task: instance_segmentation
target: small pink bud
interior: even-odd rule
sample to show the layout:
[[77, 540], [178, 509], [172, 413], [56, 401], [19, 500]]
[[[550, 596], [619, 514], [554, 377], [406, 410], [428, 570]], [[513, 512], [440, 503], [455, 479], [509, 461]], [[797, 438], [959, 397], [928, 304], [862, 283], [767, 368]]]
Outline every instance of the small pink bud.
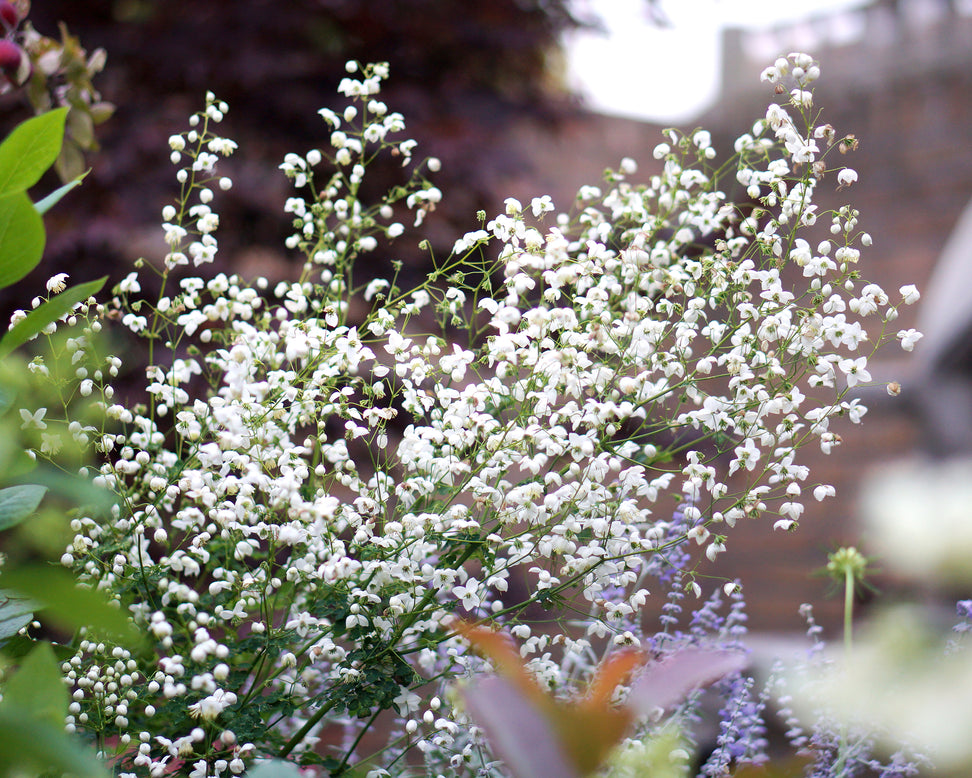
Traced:
[[16, 28], [20, 21], [19, 13], [12, 3], [7, 0], [0, 0], [0, 21], [8, 32]]
[[13, 84], [20, 86], [28, 80], [32, 71], [32, 66], [29, 58], [19, 46], [11, 41], [4, 39], [0, 39], [0, 72]]

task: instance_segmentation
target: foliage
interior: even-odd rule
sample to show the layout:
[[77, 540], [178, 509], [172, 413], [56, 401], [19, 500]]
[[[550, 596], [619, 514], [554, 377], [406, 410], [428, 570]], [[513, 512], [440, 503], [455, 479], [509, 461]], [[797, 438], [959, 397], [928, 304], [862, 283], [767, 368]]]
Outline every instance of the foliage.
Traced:
[[[62, 667], [71, 688], [68, 728], [89, 734], [123, 776], [178, 772], [197, 778], [241, 773], [254, 758], [275, 758], [338, 776], [352, 768], [439, 774], [500, 770], [478, 730], [452, 696], [453, 681], [486, 668], [454, 629], [457, 617], [496, 621], [513, 635], [539, 688], [562, 700], [593, 675], [612, 646], [635, 645], [662, 658], [699, 644], [738, 648], [745, 624], [738, 581], [708, 582], [706, 565], [728, 549], [737, 521], [763, 521], [768, 531], [797, 529], [806, 497], [833, 497], [798, 458], [804, 445], [837, 446], [831, 419], [864, 416], [853, 387], [870, 382], [867, 357], [895, 336], [909, 349], [917, 334], [892, 330], [898, 309], [919, 297], [910, 285], [894, 297], [862, 279], [857, 262], [870, 241], [851, 206], [820, 214], [812, 196], [829, 175], [845, 189], [857, 175], [840, 163], [844, 137], [818, 119], [810, 90], [820, 72], [809, 56], [793, 54], [764, 72], [780, 97], [720, 164], [707, 131], [670, 132], [654, 152], [660, 169], [637, 184], [638, 165], [629, 159], [580, 192], [571, 212], [558, 214], [549, 197], [506, 201], [505, 213], [480, 221], [417, 287], [404, 286], [402, 262], [377, 280], [360, 270], [379, 247], [426, 223], [441, 201], [437, 158], [417, 162], [402, 116], [379, 99], [388, 66], [351, 64], [339, 87], [349, 105], [320, 111], [327, 145], [285, 158], [281, 167], [296, 189], [285, 207], [294, 229], [286, 244], [305, 263], [295, 282], [192, 273], [217, 256], [215, 198], [233, 185], [217, 168], [237, 145], [216, 132], [229, 107], [211, 92], [186, 131], [168, 139], [181, 193], [162, 213], [167, 253], [157, 264], [141, 259], [104, 304], [81, 309], [49, 345], [72, 369], [32, 362], [62, 397], [95, 397], [97, 412], [79, 420], [49, 407], [21, 409], [27, 426], [42, 418], [102, 458], [97, 481], [117, 496], [108, 514], [79, 510], [61, 561], [84, 583], [109, 595], [151, 642], [150, 649], [104, 635], [82, 634]], [[765, 759], [764, 700], [739, 673], [721, 682], [722, 730], [705, 775]], [[115, 392], [123, 356], [98, 353], [90, 344], [108, 321], [144, 339], [150, 361], [137, 397]], [[388, 157], [408, 170], [408, 181], [371, 200], [364, 182], [370, 166]], [[385, 747], [372, 745], [383, 713], [396, 716]], [[642, 719], [619, 764], [655, 729]], [[671, 718], [687, 725], [699, 704], [694, 694]], [[749, 198], [732, 202], [722, 188], [735, 179]], [[653, 601], [662, 608], [655, 630], [641, 616]], [[35, 456], [54, 457], [56, 446], [39, 444]]]
[[[48, 568], [13, 567], [9, 562], [0, 569], [0, 647], [9, 657], [23, 655], [15, 672], [5, 674], [0, 705], [0, 775], [19, 774], [24, 770], [69, 772], [81, 776], [103, 776], [104, 766], [64, 733], [63, 724], [69, 703], [56, 657], [49, 643], [28, 641], [25, 634], [34, 621], [34, 611], [49, 605], [62, 626], [72, 629], [84, 625], [113, 625], [119, 639], [135, 639], [126, 620], [93, 591], [81, 591], [67, 572]], [[45, 243], [41, 213], [77, 183], [72, 181], [53, 194], [38, 208], [26, 193], [56, 161], [61, 150], [66, 109], [58, 109], [21, 123], [0, 145], [0, 288], [20, 280], [39, 263]], [[13, 423], [10, 413], [16, 401], [17, 370], [7, 359], [0, 386], [0, 469], [5, 483], [21, 478], [33, 469], [34, 459], [24, 447], [19, 426]], [[104, 279], [67, 290], [64, 297], [38, 305], [30, 315], [0, 338], [0, 359], [72, 311], [80, 302], [101, 288]], [[12, 529], [34, 515], [48, 491], [48, 484], [16, 483], [0, 487], [0, 530]], [[42, 473], [40, 479], [53, 482]]]
[[[408, 239], [373, 253], [369, 264], [386, 268], [393, 259], [405, 259], [404, 284], [425, 278], [427, 255], [415, 248], [423, 237], [446, 252], [477, 209], [496, 210], [510, 178], [520, 178], [535, 162], [507, 142], [510, 127], [521, 122], [553, 129], [576, 113], [576, 105], [556, 79], [559, 35], [577, 24], [565, 0], [494, 0], [487, 4], [443, 2], [439, 0], [386, 0], [380, 3], [350, 3], [343, 0], [298, 0], [269, 7], [261, 0], [210, 0], [182, 5], [177, 13], [156, 0], [98, 0], [80, 5], [62, 0], [35, 3], [31, 15], [37, 30], [57, 30], [58, 19], [68, 20], [73, 34], [110, 49], [110, 63], [101, 92], [119, 105], [119, 119], [97, 128], [101, 144], [112, 151], [96, 158], [86, 187], [91, 194], [59, 217], [58, 241], [49, 254], [54, 266], [89, 278], [109, 271], [115, 281], [126, 274], [134, 251], [133, 236], [151, 234], [159, 204], [170, 197], [170, 176], [157, 162], [158, 137], [171, 134], [174, 120], [198, 105], [201, 94], [210, 89], [233, 106], [233, 136], [247, 151], [245, 167], [236, 170], [232, 159], [223, 167], [236, 186], [221, 202], [220, 215], [237, 227], [222, 234], [218, 269], [230, 273], [228, 259], [262, 258], [259, 272], [275, 280], [296, 270], [281, 248], [288, 224], [277, 217], [288, 187], [274, 172], [284, 153], [320, 144], [317, 110], [337, 85], [345, 61], [386, 51], [396, 76], [387, 86], [386, 100], [409, 117], [411, 130], [444, 164], [436, 183], [445, 194], [432, 229], [417, 231], [406, 222]], [[380, 157], [369, 169], [368, 191], [379, 194], [400, 182], [400, 165]], [[214, 28], [233, 32], [215, 35]]]
[[5, 79], [0, 79], [0, 93], [22, 88], [35, 113], [40, 116], [61, 114], [60, 119], [67, 129], [59, 134], [58, 152], [53, 166], [64, 183], [79, 179], [85, 168], [83, 152], [98, 150], [93, 128], [110, 117], [115, 107], [103, 101], [92, 83], [93, 77], [104, 68], [105, 52], [101, 48], [89, 56], [76, 37], [71, 36], [64, 24], [60, 24], [60, 42], [37, 32], [26, 18], [30, 11], [30, 0], [4, 0], [0, 5], [5, 35], [1, 43], [4, 54], [12, 60], [11, 66], [3, 68]]

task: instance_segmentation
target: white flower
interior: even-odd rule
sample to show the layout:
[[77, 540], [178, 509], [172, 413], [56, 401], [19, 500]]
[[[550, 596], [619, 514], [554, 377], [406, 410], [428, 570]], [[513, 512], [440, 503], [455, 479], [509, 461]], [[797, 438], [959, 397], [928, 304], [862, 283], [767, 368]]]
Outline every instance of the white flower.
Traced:
[[771, 66], [766, 68], [761, 72], [760, 79], [762, 82], [766, 82], [774, 84], [779, 82], [781, 75], [780, 71], [775, 66]]
[[910, 305], [915, 303], [920, 299], [920, 295], [919, 291], [915, 285], [911, 284], [900, 287], [899, 291], [905, 304]]
[[734, 452], [735, 458], [731, 461], [729, 469], [730, 474], [743, 467], [747, 470], [752, 471], [758, 463], [760, 459], [760, 452], [752, 438], [747, 438], [742, 446], [736, 446]]
[[453, 595], [461, 601], [464, 608], [470, 611], [479, 607], [482, 602], [478, 592], [479, 584], [475, 578], [470, 578], [466, 585], [460, 585], [453, 588]]
[[192, 718], [200, 718], [204, 721], [210, 722], [215, 720], [227, 707], [234, 705], [237, 701], [237, 695], [233, 692], [217, 689], [213, 694], [189, 706], [189, 713]]
[[822, 484], [815, 487], [813, 493], [814, 498], [818, 501], [822, 501], [828, 497], [832, 497], [836, 495], [836, 490], [834, 486], [825, 484]]
[[52, 456], [56, 455], [61, 449], [64, 444], [60, 435], [56, 433], [41, 432], [42, 441], [41, 448], [41, 452], [47, 455]]
[[549, 195], [544, 195], [540, 197], [534, 197], [531, 202], [531, 209], [534, 217], [538, 218], [545, 214], [555, 209], [551, 198]]
[[26, 409], [20, 409], [19, 412], [23, 422], [20, 429], [34, 428], [43, 430], [47, 428], [47, 424], [43, 420], [48, 408], [40, 408], [32, 413]]
[[844, 373], [848, 387], [852, 387], [860, 383], [865, 383], [871, 380], [871, 376], [867, 369], [867, 358], [863, 356], [855, 359], [843, 359], [839, 361], [838, 368]]
[[858, 173], [854, 170], [849, 168], [845, 168], [838, 172], [837, 180], [840, 188], [848, 187], [858, 180]]
[[62, 292], [66, 287], [66, 281], [69, 275], [65, 273], [60, 273], [51, 277], [46, 283], [46, 287], [49, 292], [56, 294]]
[[972, 554], [972, 461], [960, 459], [940, 461], [900, 461], [882, 468], [865, 481], [861, 504], [869, 545], [880, 557], [884, 565], [911, 578], [966, 584], [972, 582], [972, 567], [968, 564]]
[[207, 148], [214, 153], [218, 153], [224, 156], [229, 156], [237, 148], [237, 144], [231, 140], [223, 138], [214, 138], [207, 144]]
[[900, 330], [896, 336], [901, 342], [901, 348], [906, 351], [912, 351], [917, 342], [923, 337], [923, 333], [920, 332], [912, 328], [913, 329]]

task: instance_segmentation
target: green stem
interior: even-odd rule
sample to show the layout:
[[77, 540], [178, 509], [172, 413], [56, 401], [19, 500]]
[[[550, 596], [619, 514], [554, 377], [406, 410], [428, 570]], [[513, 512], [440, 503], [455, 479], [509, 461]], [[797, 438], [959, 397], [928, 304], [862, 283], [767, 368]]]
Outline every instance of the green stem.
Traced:
[[358, 735], [344, 756], [335, 773], [337, 775], [341, 775], [347, 766], [350, 759], [363, 737], [370, 728], [382, 711], [379, 707], [374, 713], [368, 721], [362, 728]]
[[849, 660], [852, 652], [852, 630], [854, 591], [854, 571], [848, 566], [845, 572], [844, 626], [844, 638], [845, 660]]
[[[844, 600], [844, 642], [845, 664], [849, 663], [852, 651], [852, 627], [855, 573], [851, 566], [847, 565], [844, 572], [845, 595]], [[846, 723], [841, 723], [839, 736], [838, 757], [835, 764], [834, 775], [841, 778], [846, 762], [848, 746], [848, 735]]]
[[310, 731], [337, 703], [339, 698], [336, 697], [320, 708], [281, 749], [278, 754], [278, 758], [285, 759]]

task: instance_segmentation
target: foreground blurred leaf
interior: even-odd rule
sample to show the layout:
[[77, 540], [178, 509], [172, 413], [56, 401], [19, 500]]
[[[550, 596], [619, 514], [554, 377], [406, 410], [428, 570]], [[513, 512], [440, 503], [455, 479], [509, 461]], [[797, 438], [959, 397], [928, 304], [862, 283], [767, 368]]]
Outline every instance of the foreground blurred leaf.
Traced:
[[0, 645], [15, 635], [32, 620], [35, 604], [30, 600], [7, 591], [0, 589]]
[[259, 763], [247, 772], [248, 778], [301, 778], [302, 773], [294, 764], [279, 760], [271, 760]]
[[740, 651], [698, 648], [684, 648], [662, 661], [648, 664], [632, 684], [625, 705], [612, 704], [614, 691], [645, 664], [645, 655], [637, 651], [618, 651], [602, 661], [584, 696], [573, 702], [559, 701], [542, 689], [529, 673], [512, 641], [505, 634], [482, 627], [459, 623], [456, 630], [480, 653], [489, 658], [500, 675], [472, 680], [461, 690], [472, 719], [482, 727], [495, 753], [503, 759], [515, 778], [579, 778], [595, 771], [619, 742], [634, 719], [674, 705], [692, 691], [746, 667], [746, 656]]
[[117, 607], [111, 606], [100, 592], [78, 586], [72, 575], [65, 569], [52, 566], [31, 566], [3, 572], [4, 587], [29, 597], [38, 602], [38, 610], [43, 609], [45, 618], [60, 628], [71, 631], [85, 626], [97, 632], [105, 632], [121, 642], [138, 643], [140, 637], [127, 615]]
[[82, 778], [108, 778], [107, 771], [88, 749], [64, 731], [63, 724], [56, 726], [48, 722], [32, 719], [27, 712], [5, 701], [0, 706], [0, 775], [38, 775], [44, 773], [68, 774]]
[[30, 718], [63, 727], [69, 704], [68, 690], [63, 681], [56, 657], [50, 645], [43, 642], [38, 644], [31, 653], [24, 658], [16, 672], [6, 680], [3, 689], [4, 697], [1, 705], [12, 705]]
[[0, 530], [4, 530], [16, 525], [35, 512], [47, 491], [47, 487], [34, 484], [27, 484], [0, 489]]
[[11, 388], [0, 385], [0, 416], [4, 415], [11, 406], [17, 394]]

